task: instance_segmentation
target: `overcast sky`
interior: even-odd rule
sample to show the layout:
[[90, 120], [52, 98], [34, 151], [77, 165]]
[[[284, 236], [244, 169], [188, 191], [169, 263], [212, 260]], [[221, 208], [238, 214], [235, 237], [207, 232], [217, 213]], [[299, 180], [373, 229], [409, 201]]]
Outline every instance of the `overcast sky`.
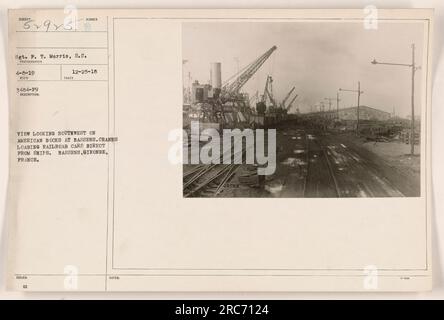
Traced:
[[[193, 79], [203, 83], [208, 83], [210, 62], [222, 62], [222, 82], [237, 72], [237, 57], [241, 68], [250, 63], [274, 45], [278, 48], [256, 74], [247, 83], [242, 90], [252, 95], [258, 90], [262, 94], [267, 74], [273, 75], [274, 95], [280, 102], [293, 85], [297, 87], [295, 91], [299, 96], [295, 103], [303, 113], [309, 111], [311, 106], [328, 97], [336, 98], [337, 88], [357, 89], [357, 81], [361, 80], [361, 90], [365, 91], [361, 98], [361, 105], [366, 105], [390, 112], [395, 108], [397, 115], [404, 116], [410, 114], [411, 78], [410, 68], [391, 66], [373, 65], [369, 62], [374, 58], [382, 62], [411, 63], [411, 44], [416, 43], [417, 64], [422, 64], [422, 55], [424, 27], [422, 22], [392, 23], [379, 21], [378, 30], [365, 30], [361, 22], [317, 22], [197, 22], [183, 23], [183, 59], [188, 60], [184, 67], [184, 75], [190, 72]], [[356, 104], [356, 95], [352, 93], [340, 93], [340, 107], [349, 107]], [[420, 93], [422, 72], [418, 72], [416, 78], [416, 114], [420, 109]]]

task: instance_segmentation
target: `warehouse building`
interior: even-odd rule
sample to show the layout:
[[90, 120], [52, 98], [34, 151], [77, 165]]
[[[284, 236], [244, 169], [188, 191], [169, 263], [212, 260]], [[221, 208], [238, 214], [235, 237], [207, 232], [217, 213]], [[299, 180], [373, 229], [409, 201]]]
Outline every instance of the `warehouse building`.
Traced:
[[[359, 106], [359, 116], [360, 120], [385, 121], [391, 119], [391, 113], [387, 112], [374, 108], [366, 106]], [[357, 120], [357, 107], [352, 107], [339, 110], [339, 120]]]
[[[338, 119], [345, 121], [357, 121], [357, 107], [350, 107], [348, 108], [344, 108], [337, 111], [336, 109], [329, 111], [309, 113], [304, 115], [309, 118], [322, 116], [321, 117], [329, 119]], [[391, 117], [391, 113], [374, 108], [366, 106], [360, 106], [359, 109], [359, 120], [382, 121], [388, 121]]]

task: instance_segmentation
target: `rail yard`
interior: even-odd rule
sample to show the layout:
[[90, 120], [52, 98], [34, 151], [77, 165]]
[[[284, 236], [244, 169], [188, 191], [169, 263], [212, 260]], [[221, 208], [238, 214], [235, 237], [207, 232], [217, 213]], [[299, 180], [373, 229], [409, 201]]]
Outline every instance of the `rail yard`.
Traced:
[[[420, 122], [413, 114], [410, 120], [374, 107], [362, 105], [360, 98], [363, 92], [359, 81], [356, 89], [339, 89], [335, 98], [326, 98], [306, 112], [301, 112], [297, 104], [297, 98], [304, 95], [294, 86], [280, 101], [273, 92], [274, 78], [267, 74], [264, 88], [252, 97], [240, 90], [277, 49], [275, 45], [223, 83], [221, 75], [221, 63], [213, 63], [209, 66], [210, 80], [208, 84], [201, 84], [197, 80], [184, 90], [183, 128], [189, 134], [193, 122], [198, 123], [202, 130], [211, 129], [221, 133], [225, 130], [276, 130], [276, 169], [272, 175], [258, 175], [259, 163], [226, 163], [221, 160], [229, 152], [230, 158], [240, 154], [244, 160], [247, 146], [243, 145], [241, 150], [230, 149], [220, 156], [220, 160], [211, 163], [183, 164], [183, 197], [283, 197], [306, 198], [369, 197], [415, 197], [420, 195]], [[357, 102], [355, 106], [339, 108], [339, 94], [348, 92], [357, 95]], [[191, 137], [184, 140], [184, 149], [187, 155], [191, 153]], [[208, 140], [197, 138], [201, 147], [214, 138]]]

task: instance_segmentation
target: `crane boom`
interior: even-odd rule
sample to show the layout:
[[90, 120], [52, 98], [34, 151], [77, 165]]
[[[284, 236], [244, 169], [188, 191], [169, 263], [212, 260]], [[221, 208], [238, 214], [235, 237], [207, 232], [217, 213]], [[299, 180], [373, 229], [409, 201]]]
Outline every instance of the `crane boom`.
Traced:
[[285, 108], [285, 105], [287, 101], [295, 89], [295, 87], [293, 87], [286, 96], [282, 102], [282, 107]]
[[287, 111], [289, 111], [292, 106], [293, 102], [295, 101], [298, 96], [298, 93], [290, 102], [286, 108]]
[[267, 94], [269, 83], [271, 77], [269, 76], [267, 76], [267, 77], [264, 90], [262, 97], [262, 102], [266, 103], [267, 95]]
[[273, 90], [272, 86], [273, 78], [269, 75], [268, 74], [264, 90], [264, 93], [262, 97], [262, 102], [266, 104], [267, 100], [267, 96], [270, 101], [273, 107], [277, 108], [276, 102], [273, 96]]
[[262, 55], [250, 64], [243, 69], [239, 74], [236, 74], [234, 79], [230, 79], [223, 85], [222, 90], [225, 94], [231, 95], [235, 95], [239, 93], [239, 91], [245, 84], [257, 71], [263, 64], [271, 55], [277, 48], [276, 46], [273, 46]]
[[276, 107], [276, 103], [272, 94], [268, 89], [267, 87], [266, 92], [266, 93], [269, 98], [271, 103], [272, 103], [273, 107]]

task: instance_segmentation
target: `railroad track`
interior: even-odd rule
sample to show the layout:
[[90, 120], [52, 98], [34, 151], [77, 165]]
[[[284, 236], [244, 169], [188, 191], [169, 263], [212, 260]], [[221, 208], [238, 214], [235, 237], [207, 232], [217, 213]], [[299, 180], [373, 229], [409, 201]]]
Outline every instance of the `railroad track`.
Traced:
[[[195, 168], [183, 173], [183, 197], [197, 197], [201, 196], [206, 197], [213, 197], [219, 195], [223, 190], [225, 186], [233, 177], [236, 171], [241, 165], [239, 164], [201, 164], [194, 167]], [[242, 150], [232, 154], [233, 158], [240, 153], [244, 156], [246, 151], [245, 146]], [[225, 154], [222, 154], [220, 160], [222, 162]], [[233, 149], [228, 152], [233, 153]]]
[[335, 176], [331, 162], [329, 158], [326, 150], [325, 147], [321, 146], [323, 153], [326, 160], [330, 175], [332, 179], [334, 184], [334, 188], [336, 193], [336, 197], [340, 197], [341, 193], [339, 187], [336, 176]]
[[183, 193], [184, 197], [208, 196], [216, 196], [221, 193], [226, 183], [230, 181], [233, 176], [240, 165], [234, 164], [217, 164], [215, 165], [202, 165], [201, 167], [193, 169], [191, 173], [185, 173], [183, 183]]
[[[306, 135], [306, 156], [307, 168], [304, 183], [303, 191], [304, 197], [340, 197], [341, 193], [334, 171], [326, 150], [324, 146], [321, 145], [317, 139], [310, 138], [310, 135]], [[329, 175], [327, 178], [325, 174]], [[323, 193], [322, 196], [319, 192]], [[310, 157], [312, 154], [313, 158]]]

